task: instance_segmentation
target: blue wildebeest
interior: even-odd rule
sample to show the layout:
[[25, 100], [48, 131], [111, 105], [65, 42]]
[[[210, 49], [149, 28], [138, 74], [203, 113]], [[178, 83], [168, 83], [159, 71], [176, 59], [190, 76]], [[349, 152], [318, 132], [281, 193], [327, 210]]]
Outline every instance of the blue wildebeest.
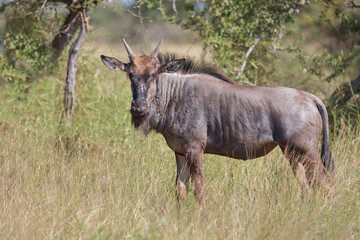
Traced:
[[[130, 79], [133, 98], [131, 105], [132, 122], [136, 129], [140, 130], [146, 135], [152, 130], [162, 134], [168, 145], [175, 153], [177, 168], [176, 182], [178, 198], [186, 199], [189, 179], [191, 178], [195, 196], [200, 203], [203, 199], [205, 191], [204, 178], [203, 155], [207, 153], [221, 155], [244, 160], [265, 156], [278, 145], [288, 159], [303, 189], [307, 189], [312, 185], [328, 186], [328, 173], [333, 167], [329, 145], [329, 136], [327, 112], [323, 102], [315, 96], [309, 93], [285, 87], [273, 87], [241, 86], [221, 73], [215, 68], [205, 63], [183, 58], [179, 59], [172, 54], [160, 54], [159, 50], [162, 40], [151, 55], [135, 55], [123, 39], [130, 61], [126, 64], [114, 58], [101, 56], [102, 63], [112, 70], [125, 71]], [[323, 134], [321, 157], [318, 151], [321, 133]]]

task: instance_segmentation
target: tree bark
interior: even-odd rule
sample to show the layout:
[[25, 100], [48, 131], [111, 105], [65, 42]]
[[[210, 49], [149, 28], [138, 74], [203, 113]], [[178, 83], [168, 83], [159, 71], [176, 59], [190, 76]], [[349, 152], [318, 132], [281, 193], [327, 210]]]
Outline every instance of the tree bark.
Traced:
[[56, 64], [57, 60], [61, 55], [62, 52], [69, 42], [71, 41], [81, 24], [81, 21], [79, 17], [79, 13], [81, 12], [81, 9], [77, 9], [73, 10], [70, 9], [70, 11], [63, 24], [58, 33], [55, 37], [52, 42], [53, 53], [52, 58], [52, 64]]
[[54, 38], [51, 44], [53, 49], [52, 62], [53, 64], [57, 64], [56, 63], [61, 54], [64, 49], [73, 38], [76, 32], [79, 28], [81, 24], [80, 18], [77, 16], [84, 10], [82, 9], [87, 9], [89, 2], [94, 4], [98, 4], [100, 2], [96, 0], [88, 1], [90, 0], [47, 0], [50, 2], [57, 2], [62, 3], [66, 5], [69, 11], [69, 13], [61, 27], [59, 31]]
[[86, 10], [83, 10], [83, 12], [79, 12], [78, 18], [80, 19], [81, 25], [81, 29], [78, 36], [76, 40], [72, 45], [69, 51], [68, 60], [67, 74], [65, 87], [64, 92], [64, 107], [61, 119], [71, 119], [75, 105], [75, 91], [76, 79], [77, 65], [78, 55], [79, 51], [86, 39], [89, 33], [90, 29], [88, 25], [88, 19], [86, 16]]

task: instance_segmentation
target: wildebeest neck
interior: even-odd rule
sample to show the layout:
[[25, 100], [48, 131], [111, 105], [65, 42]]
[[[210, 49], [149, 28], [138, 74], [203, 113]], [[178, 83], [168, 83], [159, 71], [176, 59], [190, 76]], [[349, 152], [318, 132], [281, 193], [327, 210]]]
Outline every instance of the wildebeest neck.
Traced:
[[156, 94], [150, 106], [149, 113], [144, 116], [138, 117], [132, 115], [132, 122], [137, 130], [140, 130], [145, 136], [153, 129], [159, 132], [163, 132], [164, 128], [166, 128], [166, 122], [171, 121], [176, 117], [176, 105], [180, 103], [182, 94], [181, 91], [183, 85], [188, 79], [190, 75], [184, 75], [174, 73], [176, 74], [161, 74], [157, 80], [156, 84], [157, 84]]

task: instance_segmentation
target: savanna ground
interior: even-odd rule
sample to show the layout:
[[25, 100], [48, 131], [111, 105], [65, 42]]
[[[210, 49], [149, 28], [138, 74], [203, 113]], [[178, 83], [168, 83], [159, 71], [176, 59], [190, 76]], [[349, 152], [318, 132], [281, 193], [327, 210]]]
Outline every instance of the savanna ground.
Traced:
[[[28, 93], [22, 93], [11, 85], [2, 85], [0, 92], [0, 239], [303, 239], [360, 239], [360, 130], [345, 128], [338, 131], [331, 139], [331, 146], [336, 165], [336, 194], [330, 198], [319, 192], [312, 192], [303, 199], [299, 186], [287, 161], [279, 149], [262, 158], [245, 162], [212, 155], [205, 155], [205, 171], [207, 190], [207, 198], [205, 207], [200, 209], [192, 194], [180, 209], [175, 196], [175, 183], [176, 167], [174, 155], [160, 135], [151, 134], [147, 139], [135, 131], [131, 125], [129, 109], [131, 98], [130, 83], [125, 78], [125, 74], [108, 71], [99, 60], [99, 54], [108, 54], [126, 61], [126, 54], [120, 42], [114, 45], [93, 41], [86, 44], [79, 60], [79, 67], [76, 97], [77, 103], [71, 128], [59, 125], [63, 95], [64, 80], [66, 71], [62, 66], [52, 76], [42, 76], [32, 84]], [[165, 42], [164, 50], [172, 49], [195, 56], [201, 56], [201, 46]]]

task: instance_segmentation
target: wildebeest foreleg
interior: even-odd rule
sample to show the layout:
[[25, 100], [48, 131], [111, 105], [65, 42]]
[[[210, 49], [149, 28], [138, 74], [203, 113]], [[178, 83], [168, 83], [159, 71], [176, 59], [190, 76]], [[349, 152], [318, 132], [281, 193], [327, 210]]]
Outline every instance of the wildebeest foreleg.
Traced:
[[190, 176], [190, 171], [188, 165], [187, 165], [185, 156], [177, 153], [175, 153], [177, 166], [176, 186], [177, 190], [177, 196], [179, 200], [185, 200], [187, 196], [187, 192], [188, 184]]
[[188, 166], [189, 166], [192, 185], [195, 197], [198, 201], [200, 204], [204, 202], [203, 201], [205, 197], [206, 189], [205, 191], [204, 177], [203, 156], [203, 149], [199, 148], [199, 149], [187, 151], [186, 158]]

